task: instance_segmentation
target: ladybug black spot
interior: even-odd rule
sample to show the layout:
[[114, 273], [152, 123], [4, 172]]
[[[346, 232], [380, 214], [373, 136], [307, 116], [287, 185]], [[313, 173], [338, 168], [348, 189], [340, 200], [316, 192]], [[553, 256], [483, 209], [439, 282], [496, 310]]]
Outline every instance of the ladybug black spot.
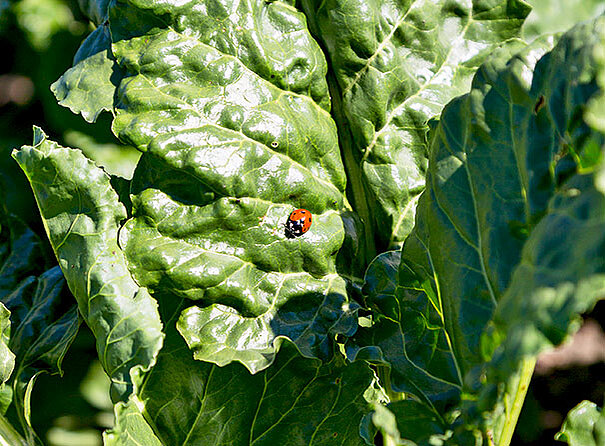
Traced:
[[296, 221], [289, 219], [286, 223], [285, 230], [285, 234], [287, 238], [293, 238], [301, 236], [303, 233], [303, 224], [301, 220], [296, 220]]

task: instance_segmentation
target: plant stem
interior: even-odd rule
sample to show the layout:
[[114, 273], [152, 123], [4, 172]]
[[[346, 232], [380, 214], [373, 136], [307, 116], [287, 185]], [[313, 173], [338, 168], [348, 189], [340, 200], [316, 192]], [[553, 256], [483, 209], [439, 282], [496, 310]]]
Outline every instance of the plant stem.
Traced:
[[384, 445], [385, 446], [398, 446], [399, 443], [398, 443], [396, 439], [395, 439], [390, 436], [383, 433]]
[[506, 419], [498, 442], [498, 446], [509, 446], [520, 414], [534, 369], [536, 361], [535, 357], [523, 359], [521, 364], [520, 371], [519, 381], [516, 387], [516, 392], [509, 412]]
[[[390, 384], [390, 368], [386, 366], [377, 366], [377, 372], [380, 382], [384, 389], [389, 399], [389, 402], [393, 402], [405, 399], [405, 394], [401, 392], [394, 392]], [[383, 440], [383, 446], [398, 446], [398, 440], [390, 435], [383, 431], [382, 430]]]
[[5, 417], [0, 415], [0, 446], [27, 446], [28, 444], [25, 440], [14, 428], [8, 421]]

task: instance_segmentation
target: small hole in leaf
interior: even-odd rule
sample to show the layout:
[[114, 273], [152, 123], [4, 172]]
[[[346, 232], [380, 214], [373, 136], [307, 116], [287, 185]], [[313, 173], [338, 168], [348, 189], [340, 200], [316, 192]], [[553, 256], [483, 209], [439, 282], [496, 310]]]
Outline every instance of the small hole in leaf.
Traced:
[[332, 435], [333, 438], [336, 438], [338, 436], [337, 432], [334, 432]]
[[534, 113], [536, 114], [544, 107], [545, 103], [545, 99], [543, 95], [541, 95], [538, 100], [534, 108]]
[[340, 385], [341, 381], [341, 378], [339, 377], [335, 379], [335, 383], [338, 385]]

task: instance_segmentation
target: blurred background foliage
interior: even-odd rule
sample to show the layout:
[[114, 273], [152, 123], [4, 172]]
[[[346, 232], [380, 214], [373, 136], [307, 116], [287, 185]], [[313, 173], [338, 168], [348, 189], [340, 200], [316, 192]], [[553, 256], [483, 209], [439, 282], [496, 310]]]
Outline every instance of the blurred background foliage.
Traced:
[[[77, 0], [0, 0], [0, 46], [3, 50], [3, 63], [0, 67], [0, 196], [4, 196], [6, 207], [46, 239], [30, 188], [22, 173], [10, 156], [12, 149], [31, 142], [33, 124], [43, 128], [50, 138], [63, 145], [77, 147], [112, 174], [130, 178], [139, 154], [132, 148], [119, 144], [110, 131], [111, 115], [105, 112], [95, 124], [89, 124], [58, 104], [48, 87], [72, 64], [72, 59], [81, 42], [93, 28], [80, 11]], [[108, 396], [108, 380], [96, 359], [93, 336], [83, 324], [63, 363], [64, 377], [43, 375], [37, 381], [32, 398], [32, 421], [41, 438], [53, 446], [93, 446], [102, 444], [101, 432], [113, 424], [112, 406]], [[602, 359], [595, 363], [546, 369], [534, 376], [513, 445], [536, 445], [561, 444], [552, 439], [566, 413], [583, 398], [603, 404], [605, 364]], [[525, 25], [524, 38], [529, 41], [542, 33], [565, 31], [577, 22], [589, 19], [605, 12], [605, 0], [528, 0], [534, 8]], [[602, 330], [604, 317], [602, 303], [586, 318], [595, 320]]]

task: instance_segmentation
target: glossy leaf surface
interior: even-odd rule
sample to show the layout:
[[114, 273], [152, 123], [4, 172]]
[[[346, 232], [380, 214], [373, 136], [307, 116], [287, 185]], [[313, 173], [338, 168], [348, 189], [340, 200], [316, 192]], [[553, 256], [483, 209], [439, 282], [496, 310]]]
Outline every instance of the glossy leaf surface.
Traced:
[[122, 252], [117, 245], [117, 233], [120, 221], [126, 217], [125, 209], [111, 187], [108, 176], [76, 150], [64, 148], [49, 140], [40, 129], [34, 128], [34, 146], [25, 146], [13, 155], [31, 182], [49, 238], [71, 290], [78, 302], [78, 309], [97, 338], [97, 349], [101, 363], [112, 380], [114, 398], [118, 399], [131, 389], [129, 370], [136, 366], [148, 368], [153, 364], [163, 338], [162, 327], [157, 310], [157, 304], [144, 288], [140, 288], [129, 275]]
[[501, 44], [514, 40], [529, 10], [528, 4], [518, 0], [483, 1], [436, 1], [410, 0], [394, 2], [359, 0], [352, 1], [336, 0], [320, 1], [306, 0], [301, 2], [313, 32], [326, 49], [332, 65], [334, 83], [331, 87], [337, 121], [340, 128], [341, 144], [348, 171], [354, 206], [370, 227], [378, 247], [382, 249], [399, 246], [412, 229], [418, 195], [423, 188], [427, 162], [427, 120], [439, 116], [445, 104], [457, 95], [468, 92], [472, 76], [479, 65]]
[[[85, 85], [99, 82], [95, 75], [107, 79], [109, 72], [95, 68], [96, 48], [107, 47], [103, 38], [112, 38], [110, 58], [116, 61], [110, 81], [119, 87], [112, 93], [107, 81], [99, 88], [113, 95], [114, 131], [120, 138], [144, 152], [130, 186], [132, 216], [119, 233], [130, 272], [141, 286], [198, 301], [183, 313], [177, 325], [197, 358], [222, 365], [238, 360], [254, 372], [270, 365], [283, 337], [294, 341], [305, 356], [329, 359], [334, 335], [354, 332], [356, 304], [350, 302], [335, 262], [345, 238], [345, 215], [350, 213], [344, 194], [346, 179], [338, 148], [336, 128], [329, 113], [325, 58], [305, 27], [304, 15], [282, 2], [183, 2], [134, 1], [110, 3], [105, 24], [81, 48], [76, 66], [58, 81], [55, 92], [65, 104], [89, 117], [106, 106], [104, 100], [83, 101], [87, 94]], [[292, 210], [301, 206], [314, 214], [312, 229], [301, 238], [287, 239], [283, 225]], [[82, 88], [70, 81], [77, 78]]]
[[589, 401], [583, 401], [569, 412], [562, 426], [560, 432], [555, 436], [555, 440], [564, 441], [570, 446], [597, 446], [605, 443], [605, 416], [600, 408], [595, 404]]

